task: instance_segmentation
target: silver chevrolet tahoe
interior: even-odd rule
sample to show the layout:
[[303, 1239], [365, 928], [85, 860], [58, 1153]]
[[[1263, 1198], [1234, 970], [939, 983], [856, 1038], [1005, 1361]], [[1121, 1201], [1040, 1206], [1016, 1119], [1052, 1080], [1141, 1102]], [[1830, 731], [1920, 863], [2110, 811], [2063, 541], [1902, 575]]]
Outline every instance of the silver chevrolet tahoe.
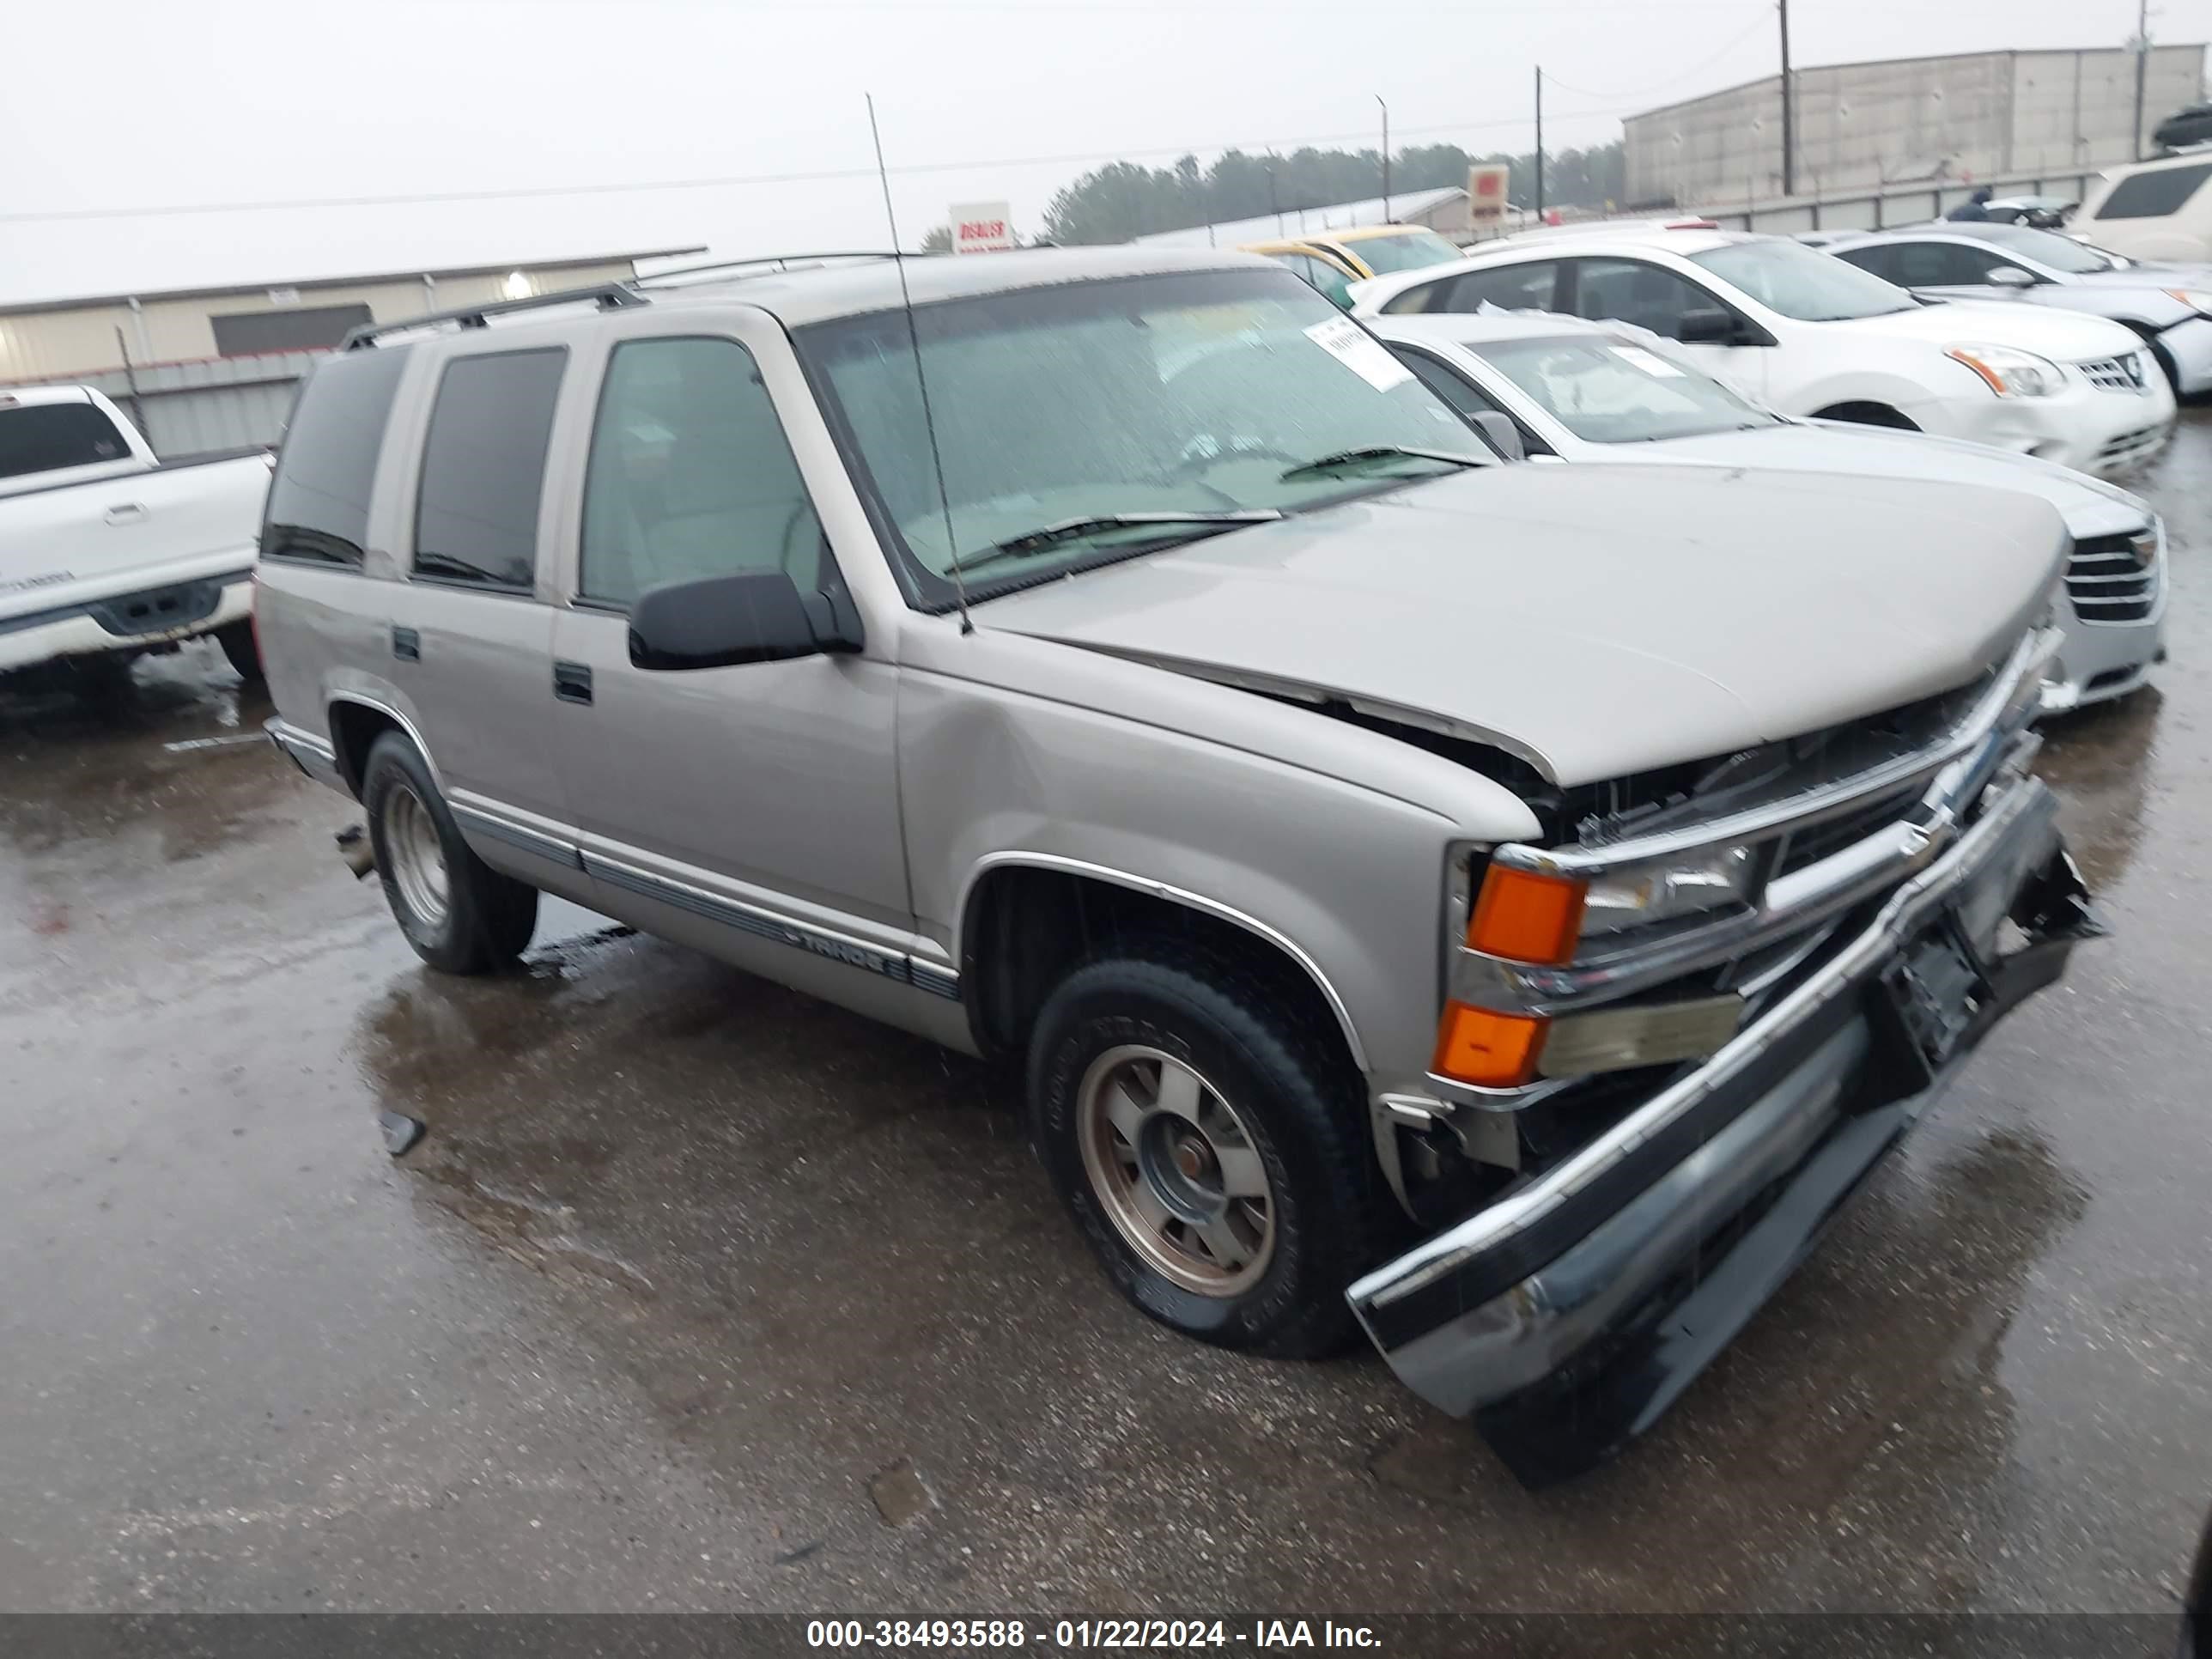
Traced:
[[2028, 763], [2066, 533], [2039, 498], [1947, 483], [1748, 470], [1504, 467], [1376, 342], [1286, 270], [1244, 256], [1075, 249], [947, 259], [820, 258], [709, 270], [361, 331], [305, 387], [283, 447], [261, 543], [258, 620], [283, 751], [365, 808], [374, 865], [403, 932], [432, 966], [477, 974], [516, 957], [549, 891], [966, 1052], [1020, 1062], [1036, 1154], [1112, 1281], [1147, 1315], [1205, 1341], [1279, 1356], [1327, 1352], [1364, 1328], [1407, 1384], [1480, 1428], [1532, 1484], [1589, 1467], [1648, 1425], [1753, 1314], [1996, 1018], [2057, 975], [2096, 921]]

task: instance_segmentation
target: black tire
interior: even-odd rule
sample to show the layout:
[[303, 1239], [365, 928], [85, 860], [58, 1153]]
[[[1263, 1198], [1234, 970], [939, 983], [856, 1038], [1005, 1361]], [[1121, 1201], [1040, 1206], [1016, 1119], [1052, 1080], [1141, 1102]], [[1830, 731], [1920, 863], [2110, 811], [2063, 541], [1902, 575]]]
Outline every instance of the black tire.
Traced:
[[1901, 412], [1888, 405], [1873, 403], [1845, 403], [1816, 411], [1813, 418], [1833, 420], [1895, 430], [1919, 431], [1918, 425]]
[[[1054, 1184], [1114, 1284], [1144, 1313], [1177, 1331], [1220, 1346], [1292, 1358], [1322, 1356], [1343, 1347], [1357, 1332], [1342, 1291], [1376, 1260], [1397, 1210], [1370, 1151], [1361, 1079], [1347, 1057], [1310, 1033], [1292, 1011], [1304, 1007], [1248, 967], [1171, 942], [1127, 946], [1078, 968], [1056, 988], [1041, 1012], [1028, 1050], [1028, 1096], [1033, 1144]], [[1273, 1215], [1272, 1245], [1257, 1280], [1235, 1294], [1194, 1291], [1167, 1276], [1132, 1243], [1086, 1167], [1082, 1097], [1091, 1069], [1136, 1046], [1172, 1056], [1195, 1073], [1230, 1109], [1265, 1170]]]
[[2179, 368], [2171, 355], [2162, 344], [2154, 340], [2148, 342], [2150, 353], [2160, 371], [2163, 374], [2177, 404], [2184, 404], [2185, 396], [2181, 386]]
[[240, 621], [216, 630], [215, 637], [230, 665], [247, 684], [259, 684], [264, 678], [264, 670], [250, 621]]
[[64, 681], [91, 706], [104, 711], [115, 711], [128, 703], [135, 694], [134, 665], [137, 653], [126, 652], [87, 653], [62, 659], [61, 671]]
[[[374, 742], [364, 769], [362, 793], [380, 878], [395, 919], [417, 955], [434, 968], [462, 976], [490, 973], [510, 964], [526, 949], [537, 925], [538, 890], [490, 869], [465, 845], [422, 756], [405, 737], [388, 732]], [[426, 815], [443, 862], [443, 910], [434, 914], [410, 898], [395, 861], [394, 839], [404, 839], [418, 811]]]

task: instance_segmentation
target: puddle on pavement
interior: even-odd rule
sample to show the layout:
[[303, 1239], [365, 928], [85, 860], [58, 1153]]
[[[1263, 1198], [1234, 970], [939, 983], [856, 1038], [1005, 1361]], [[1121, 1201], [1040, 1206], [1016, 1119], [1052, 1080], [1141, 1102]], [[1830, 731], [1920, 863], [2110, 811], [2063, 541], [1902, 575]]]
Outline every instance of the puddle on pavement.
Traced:
[[[2037, 771], [2060, 794], [2062, 830], [2093, 890], [2116, 885], [2130, 868], [2142, 838], [2153, 794], [2152, 779], [2159, 773], [2160, 722], [2166, 696], [2154, 684], [2116, 702], [2095, 706], [2045, 723]], [[2202, 777], [2185, 775], [2178, 781], [2184, 793], [2203, 793]]]

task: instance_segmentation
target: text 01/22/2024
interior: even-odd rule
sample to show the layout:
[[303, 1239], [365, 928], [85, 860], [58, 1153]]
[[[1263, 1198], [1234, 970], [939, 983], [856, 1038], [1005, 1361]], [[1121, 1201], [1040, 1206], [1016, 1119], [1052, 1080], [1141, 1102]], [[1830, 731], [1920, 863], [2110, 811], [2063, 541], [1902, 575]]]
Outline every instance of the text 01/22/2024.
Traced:
[[1024, 1620], [936, 1619], [930, 1620], [813, 1620], [805, 1628], [809, 1647], [839, 1649], [964, 1648], [1001, 1649], [1046, 1644], [1059, 1648], [1137, 1650], [1174, 1650], [1243, 1646], [1261, 1650], [1312, 1648], [1375, 1650], [1380, 1639], [1371, 1626], [1301, 1620], [1258, 1620], [1243, 1627], [1219, 1620], [1104, 1619], [1029, 1622]]

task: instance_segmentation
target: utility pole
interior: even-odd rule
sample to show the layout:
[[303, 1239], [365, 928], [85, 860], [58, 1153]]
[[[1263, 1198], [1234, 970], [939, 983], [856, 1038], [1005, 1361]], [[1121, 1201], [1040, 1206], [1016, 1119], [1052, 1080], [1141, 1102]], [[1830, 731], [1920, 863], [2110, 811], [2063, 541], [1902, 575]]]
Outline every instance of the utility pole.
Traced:
[[2146, 75], [2148, 47], [2148, 0], [2138, 0], [2138, 27], [2134, 45], [2136, 57], [2132, 160], [2142, 160], [2142, 138], [2145, 111]]
[[1785, 198], [1795, 195], [1795, 158], [1794, 102], [1789, 31], [1789, 0], [1778, 0], [1780, 28], [1782, 182], [1782, 193]]
[[1534, 72], [1534, 112], [1535, 131], [1534, 209], [1537, 221], [1542, 221], [1545, 209], [1542, 107], [1542, 73], [1540, 64]]
[[1387, 224], [1390, 220], [1390, 199], [1391, 192], [1388, 104], [1379, 94], [1374, 98], [1382, 112], [1382, 219]]

